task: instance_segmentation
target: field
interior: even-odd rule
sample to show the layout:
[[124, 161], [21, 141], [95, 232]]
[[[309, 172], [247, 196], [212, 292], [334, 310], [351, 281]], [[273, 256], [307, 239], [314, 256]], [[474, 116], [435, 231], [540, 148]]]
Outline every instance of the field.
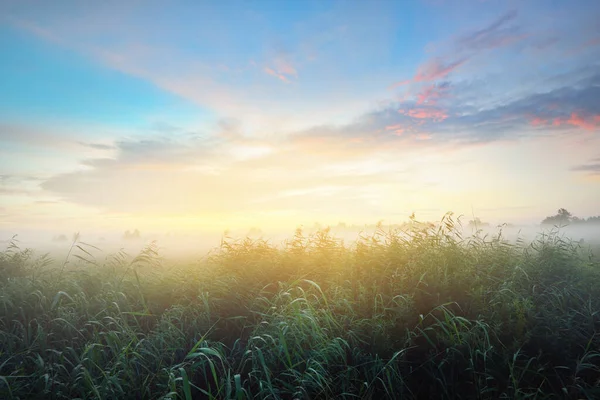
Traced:
[[600, 257], [589, 248], [552, 231], [527, 242], [509, 243], [501, 235], [463, 237], [455, 219], [449, 214], [437, 226], [414, 223], [405, 230], [380, 230], [353, 243], [343, 243], [325, 229], [306, 236], [299, 230], [282, 246], [260, 240], [225, 238], [221, 246], [199, 261], [172, 264], [162, 259], [155, 243], [133, 258], [121, 252], [100, 260], [92, 258], [93, 247], [76, 241], [67, 259], [53, 261], [12, 243], [0, 255], [0, 399], [124, 398], [153, 399], [395, 399], [448, 398], [493, 399], [600, 398]]

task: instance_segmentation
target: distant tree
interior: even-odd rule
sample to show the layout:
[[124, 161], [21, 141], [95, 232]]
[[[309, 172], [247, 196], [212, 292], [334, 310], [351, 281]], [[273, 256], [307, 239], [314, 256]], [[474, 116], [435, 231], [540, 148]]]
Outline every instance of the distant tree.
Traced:
[[52, 240], [56, 242], [63, 242], [67, 241], [67, 239], [66, 235], [62, 234], [60, 235], [54, 236]]
[[542, 225], [554, 225], [563, 226], [568, 224], [572, 222], [575, 217], [568, 211], [564, 208], [560, 208], [556, 215], [547, 217], [542, 221]]
[[554, 225], [563, 226], [569, 224], [575, 224], [579, 225], [584, 224], [600, 224], [600, 216], [595, 216], [587, 218], [580, 218], [573, 215], [570, 212], [563, 208], [558, 210], [556, 215], [545, 218], [542, 222], [542, 224], [547, 225]]
[[125, 232], [123, 238], [127, 240], [130, 240], [139, 239], [141, 235], [138, 229], [136, 229], [132, 232], [131, 232], [128, 230]]
[[474, 220], [470, 220], [468, 224], [469, 227], [479, 229], [477, 228], [488, 227], [491, 225], [489, 223], [480, 221], [480, 218], [476, 217]]

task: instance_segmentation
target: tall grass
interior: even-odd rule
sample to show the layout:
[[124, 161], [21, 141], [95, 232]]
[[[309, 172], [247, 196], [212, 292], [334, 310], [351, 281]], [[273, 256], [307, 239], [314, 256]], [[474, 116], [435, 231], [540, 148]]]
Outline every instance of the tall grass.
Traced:
[[554, 230], [539, 236], [534, 242], [512, 244], [504, 240], [500, 231], [495, 237], [463, 236], [451, 213], [437, 226], [414, 223], [406, 231], [380, 229], [348, 245], [332, 236], [327, 229], [306, 236], [299, 230], [282, 247], [260, 240], [224, 238], [222, 245], [196, 264], [170, 266], [162, 260], [154, 243], [135, 258], [121, 252], [102, 261], [92, 259], [93, 249], [75, 239], [67, 262], [56, 264], [13, 242], [0, 254], [0, 399], [48, 398], [231, 399], [380, 399], [460, 398], [491, 399], [600, 398], [600, 260]]

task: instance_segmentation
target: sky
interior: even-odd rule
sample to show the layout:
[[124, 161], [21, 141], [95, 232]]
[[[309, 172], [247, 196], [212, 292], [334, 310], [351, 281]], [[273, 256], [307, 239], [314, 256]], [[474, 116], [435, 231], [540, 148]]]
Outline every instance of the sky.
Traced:
[[192, 231], [250, 227], [294, 229], [298, 224], [402, 222], [414, 212], [419, 220], [438, 220], [448, 211], [493, 222], [536, 223], [562, 206], [581, 218], [600, 214], [600, 4], [599, 0], [560, 0], [268, 1], [60, 1], [0, 0], [0, 231], [4, 236], [24, 232], [125, 231]]

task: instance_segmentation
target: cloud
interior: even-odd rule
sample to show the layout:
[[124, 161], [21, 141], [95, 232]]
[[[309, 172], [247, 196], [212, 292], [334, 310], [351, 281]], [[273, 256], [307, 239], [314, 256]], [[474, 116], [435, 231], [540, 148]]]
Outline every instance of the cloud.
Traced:
[[599, 127], [600, 127], [600, 115], [592, 115], [584, 116], [577, 112], [572, 112], [570, 116], [566, 117], [559, 116], [552, 119], [547, 119], [540, 117], [533, 117], [530, 122], [533, 126], [546, 128], [551, 126], [556, 127], [567, 126], [571, 126], [584, 129], [585, 130], [592, 131]]
[[268, 74], [273, 76], [286, 83], [290, 83], [290, 82], [286, 76], [280, 73], [279, 73], [268, 67], [265, 67], [264, 71]]
[[8, 184], [12, 182], [35, 182], [40, 180], [40, 178], [32, 175], [28, 175], [6, 174], [1, 174], [0, 177], [0, 185], [4, 185]]
[[412, 83], [426, 82], [430, 82], [446, 78], [453, 72], [460, 68], [480, 53], [486, 50], [507, 46], [517, 42], [527, 37], [527, 35], [521, 33], [520, 28], [516, 26], [508, 27], [506, 25], [517, 17], [517, 10], [511, 10], [494, 21], [486, 27], [464, 34], [453, 39], [447, 47], [451, 49], [447, 54], [435, 56], [419, 66], [416, 73], [412, 79], [400, 81], [396, 83], [392, 84], [390, 88], [394, 88]]
[[35, 147], [39, 147], [57, 149], [73, 148], [77, 147], [77, 141], [72, 138], [77, 136], [73, 129], [52, 126], [50, 128], [46, 125], [26, 125], [10, 123], [0, 121], [0, 141], [4, 143], [12, 143]]
[[[56, 175], [44, 181], [41, 186], [46, 192], [69, 202], [94, 207], [107, 212], [176, 214], [233, 213], [296, 208], [307, 210], [311, 207], [323, 207], [315, 197], [336, 194], [345, 198], [346, 206], [357, 202], [352, 199], [374, 186], [396, 184], [403, 173], [394, 157], [394, 166], [377, 167], [381, 161], [377, 160], [374, 165], [365, 165], [361, 173], [327, 170], [332, 166], [345, 160], [361, 160], [383, 147], [375, 141], [365, 144], [345, 147], [339, 144], [319, 152], [311, 152], [315, 147], [300, 140], [301, 132], [297, 139], [276, 146], [266, 141], [260, 148], [257, 143], [242, 145], [235, 143], [221, 142], [214, 146], [188, 140], [169, 138], [116, 141], [117, 153], [114, 159], [94, 159], [83, 161], [89, 169]], [[314, 136], [327, 141], [328, 137], [322, 134]], [[304, 198], [298, 203], [298, 197]]]
[[297, 71], [295, 67], [288, 61], [283, 59], [280, 59], [276, 61], [277, 70], [282, 74], [286, 74], [285, 75], [297, 77]]
[[63, 41], [59, 35], [55, 34], [52, 30], [44, 28], [34, 22], [19, 18], [9, 14], [6, 18], [10, 24], [14, 25], [23, 30], [26, 30], [47, 41], [58, 44], [63, 44]]
[[280, 80], [285, 83], [291, 83], [292, 79], [298, 79], [298, 66], [293, 62], [294, 56], [293, 52], [286, 46], [279, 42], [274, 44], [264, 68], [264, 72], [279, 79]]
[[[405, 138], [416, 138], [420, 135], [426, 135], [433, 140], [428, 143], [429, 146], [463, 146], [517, 139], [525, 136], [540, 135], [557, 135], [576, 129], [598, 129], [600, 110], [600, 73], [586, 67], [563, 74], [548, 77], [532, 83], [532, 88], [545, 91], [527, 91], [519, 95], [487, 97], [481, 105], [481, 91], [487, 92], [487, 82], [474, 81], [465, 83], [444, 84], [444, 96], [452, 96], [452, 102], [445, 102], [443, 108], [418, 104], [419, 96], [414, 100], [404, 99], [386, 104], [383, 108], [374, 111], [351, 127], [345, 127], [343, 132], [346, 139], [358, 137], [356, 127], [362, 124], [364, 128], [367, 120], [372, 131], [393, 132], [395, 127], [403, 129], [403, 133], [410, 133]], [[390, 140], [372, 133], [369, 129], [364, 129], [364, 134], [370, 135], [367, 139], [375, 137], [382, 141]], [[475, 94], [465, 95], [466, 90]]]
[[414, 134], [413, 137], [418, 140], [430, 140], [434, 137], [430, 134], [424, 133], [416, 133], [418, 134]]
[[443, 111], [438, 109], [422, 108], [413, 108], [415, 109], [405, 110], [401, 109], [397, 112], [409, 116], [413, 118], [422, 119], [429, 119], [435, 121], [442, 121], [448, 118], [448, 114]]
[[591, 175], [600, 175], [600, 158], [598, 158], [591, 160], [586, 164], [578, 165], [571, 168], [572, 171], [587, 172]]
[[32, 191], [24, 189], [0, 187], [0, 197], [3, 196], [31, 196], [34, 194]]
[[83, 146], [99, 150], [113, 150], [117, 148], [113, 145], [104, 144], [98, 143], [93, 143], [77, 142]]
[[169, 212], [169, 206], [173, 212], [192, 212], [204, 209], [220, 210], [232, 202], [210, 193], [228, 194], [233, 198], [236, 186], [242, 185], [244, 172], [237, 175], [234, 183], [222, 181], [220, 176], [202, 168], [215, 164], [215, 157], [223, 149], [219, 146], [210, 146], [215, 141], [186, 140], [170, 137], [120, 140], [115, 142], [117, 150], [115, 158], [89, 159], [82, 162], [88, 169], [80, 171], [58, 174], [44, 181], [41, 186], [44, 190], [68, 201], [95, 207], [105, 210], [121, 212], [152, 211]]
[[[192, 5], [190, 10], [200, 8], [199, 13], [206, 17], [202, 24], [182, 23], [177, 13], [164, 13], [164, 7], [155, 1], [147, 4], [125, 3], [46, 7], [46, 15], [34, 7], [16, 7], [14, 13], [29, 23], [23, 29], [45, 40], [33, 26], [46, 30], [61, 39], [60, 45], [100, 64], [151, 83], [161, 90], [188, 100], [218, 118], [232, 116], [242, 118], [247, 129], [257, 132], [270, 128], [274, 123], [292, 129], [309, 126], [307, 115], [318, 124], [328, 122], [333, 118], [350, 118], [353, 111], [360, 112], [379, 95], [377, 85], [369, 88], [365, 81], [365, 90], [356, 90], [345, 83], [353, 78], [356, 70], [333, 68], [338, 63], [360, 63], [361, 68], [368, 67], [370, 61], [388, 52], [388, 39], [397, 28], [389, 10], [394, 4], [381, 4], [376, 11], [365, 6], [351, 7], [336, 5], [329, 12], [318, 12], [289, 26], [289, 35], [279, 36], [284, 45], [273, 45], [277, 33], [268, 28], [272, 22], [259, 11], [248, 19], [248, 9], [243, 7], [225, 13], [220, 6]], [[286, 85], [276, 83], [298, 82], [300, 76], [310, 77], [292, 90]], [[328, 82], [328, 92], [317, 95], [324, 81]], [[229, 29], [243, 23], [244, 29]], [[157, 24], [147, 24], [148, 20], [157, 20]], [[191, 12], [183, 18], [193, 18]], [[197, 44], [189, 47], [190, 40]], [[156, 19], [155, 14], [165, 17]]]
[[38, 184], [44, 179], [31, 175], [8, 174], [0, 175], [0, 196], [34, 196], [39, 194]]
[[391, 85], [390, 88], [393, 88], [409, 84], [415, 82], [428, 82], [446, 78], [450, 73], [458, 68], [466, 62], [469, 57], [460, 58], [456, 60], [446, 61], [441, 57], [436, 57], [419, 66], [417, 73], [412, 79], [398, 82]]
[[441, 57], [437, 57], [420, 66], [417, 73], [412, 80], [415, 82], [427, 82], [437, 80], [444, 78], [453, 71], [465, 63], [468, 59], [468, 57], [464, 57], [457, 60], [446, 62]]
[[[516, 132], [526, 124], [537, 126], [547, 125], [548, 120], [552, 124], [544, 132], [551, 133], [553, 129], [563, 130], [576, 127], [589, 129], [598, 127], [597, 117], [600, 113], [600, 74], [597, 73], [591, 76], [573, 80], [564, 86], [545, 92], [528, 94], [518, 98], [514, 98], [503, 104], [481, 110], [473, 110], [456, 103], [454, 107], [457, 118], [447, 121], [453, 123], [462, 122], [456, 127], [469, 126], [485, 130], [486, 125], [489, 130], [501, 129], [507, 132], [511, 130]], [[578, 76], [579, 72], [574, 70], [573, 75]]]
[[458, 50], [475, 51], [475, 52], [505, 46], [513, 43], [527, 37], [519, 32], [519, 27], [505, 27], [508, 23], [515, 20], [518, 14], [514, 8], [501, 16], [486, 27], [463, 35], [457, 39], [456, 43]]
[[441, 82], [443, 83], [429, 85], [425, 87], [416, 95], [417, 99], [416, 104], [421, 105], [425, 104], [428, 105], [435, 105], [440, 99], [448, 97], [448, 94], [450, 86], [450, 82]]
[[397, 124], [395, 125], [386, 126], [385, 129], [385, 130], [389, 131], [393, 131], [395, 135], [401, 135], [405, 132], [406, 128], [401, 124]]
[[[360, 160], [365, 157], [380, 157], [387, 155], [409, 154], [423, 150], [460, 148], [466, 146], [503, 140], [513, 140], [524, 136], [537, 134], [531, 122], [534, 115], [538, 124], [558, 120], [565, 123], [550, 126], [538, 134], [551, 135], [597, 123], [600, 112], [600, 73], [578, 79], [568, 78], [569, 84], [544, 93], [531, 93], [491, 107], [480, 108], [469, 99], [456, 98], [444, 108], [420, 104], [415, 101], [391, 101], [345, 124], [316, 125], [311, 128], [282, 134], [276, 129], [259, 139], [243, 134], [243, 123], [238, 119], [222, 119], [210, 135], [188, 135], [181, 131], [169, 134], [114, 139], [113, 158], [95, 158], [84, 160], [85, 171], [55, 176], [44, 183], [42, 188], [65, 198], [101, 206], [107, 195], [97, 194], [100, 189], [117, 195], [119, 187], [129, 193], [130, 187], [122, 181], [130, 180], [132, 184], [139, 178], [152, 194], [154, 182], [161, 182], [166, 190], [172, 190], [175, 203], [182, 209], [197, 210], [204, 204], [224, 209], [237, 203], [224, 201], [222, 206], [206, 192], [210, 200], [201, 200], [198, 194], [188, 195], [184, 180], [194, 187], [235, 196], [232, 191], [238, 186], [256, 185], [256, 189], [242, 190], [249, 200], [274, 192], [272, 186], [282, 185], [294, 190], [324, 176], [306, 170], [307, 159], [314, 171], [330, 163]], [[435, 87], [448, 91], [456, 87], [443, 83]], [[161, 195], [160, 207], [167, 207], [167, 195]], [[272, 165], [278, 165], [281, 173], [275, 179]], [[90, 194], [82, 194], [88, 190], [100, 196], [98, 200], [93, 200]], [[131, 201], [127, 207], [133, 211], [135, 202]], [[99, 183], [99, 189], [94, 189], [91, 182]], [[333, 180], [328, 183], [339, 185], [339, 181]], [[169, 183], [169, 176], [178, 178]], [[193, 206], [191, 198], [199, 203]], [[259, 176], [262, 182], [254, 182]], [[133, 194], [127, 194], [139, 201]]]

